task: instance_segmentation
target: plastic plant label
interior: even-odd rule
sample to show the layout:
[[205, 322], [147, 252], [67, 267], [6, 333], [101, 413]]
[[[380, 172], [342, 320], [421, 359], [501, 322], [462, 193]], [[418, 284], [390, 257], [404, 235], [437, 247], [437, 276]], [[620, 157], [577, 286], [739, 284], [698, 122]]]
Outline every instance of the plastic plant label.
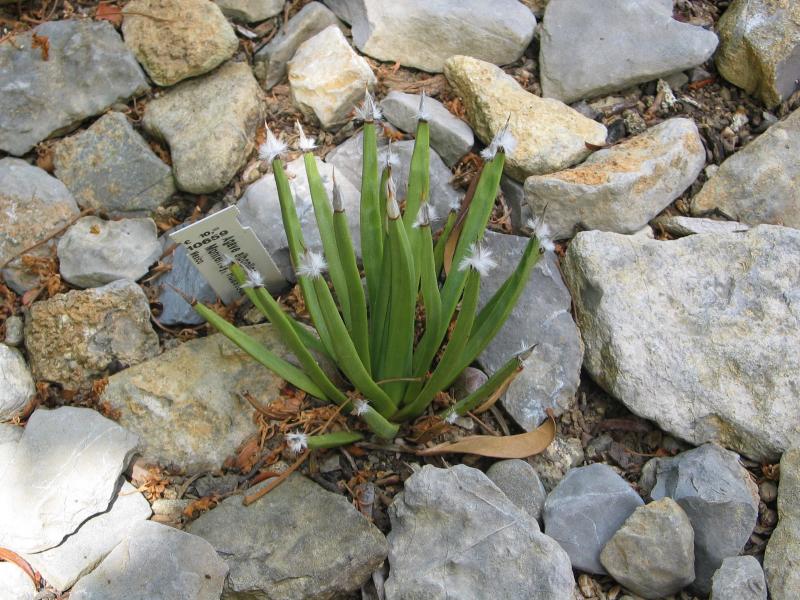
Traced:
[[268, 290], [275, 293], [286, 285], [286, 281], [264, 247], [250, 228], [242, 226], [239, 220], [239, 212], [237, 206], [231, 206], [170, 234], [171, 239], [184, 247], [189, 257], [207, 280], [217, 294], [226, 303], [230, 303], [243, 293], [228, 268], [228, 260], [232, 259], [249, 269], [258, 271], [262, 276]]

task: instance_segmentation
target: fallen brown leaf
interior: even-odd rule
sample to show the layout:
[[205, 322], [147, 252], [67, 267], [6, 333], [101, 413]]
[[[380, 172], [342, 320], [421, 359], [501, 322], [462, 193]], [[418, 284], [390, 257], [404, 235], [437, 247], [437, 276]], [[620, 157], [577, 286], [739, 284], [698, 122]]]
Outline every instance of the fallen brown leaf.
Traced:
[[501, 437], [485, 435], [466, 437], [454, 443], [444, 443], [418, 452], [419, 455], [426, 456], [453, 453], [473, 454], [481, 456], [506, 459], [513, 458], [525, 458], [542, 452], [550, 445], [555, 437], [556, 429], [555, 420], [550, 416], [547, 421], [534, 431], [518, 435]]

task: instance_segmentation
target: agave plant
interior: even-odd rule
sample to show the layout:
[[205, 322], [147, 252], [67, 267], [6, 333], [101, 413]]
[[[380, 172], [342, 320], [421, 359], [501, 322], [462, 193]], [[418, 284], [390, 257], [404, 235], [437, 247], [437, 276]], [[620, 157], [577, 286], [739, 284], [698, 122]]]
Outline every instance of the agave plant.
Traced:
[[[532, 236], [513, 273], [479, 311], [478, 304], [481, 280], [496, 264], [491, 252], [481, 242], [497, 195], [506, 152], [513, 148], [514, 140], [504, 129], [481, 154], [485, 162], [463, 205], [452, 207], [438, 239], [431, 230], [432, 210], [429, 201], [429, 126], [422, 96], [404, 206], [401, 211], [392, 175], [392, 159], [379, 171], [376, 124], [382, 114], [369, 93], [356, 113], [363, 122], [363, 153], [360, 210], [360, 235], [365, 291], [339, 188], [334, 181], [332, 199], [328, 196], [313, 155], [314, 140], [306, 137], [298, 123], [299, 139], [323, 252], [311, 252], [304, 240], [289, 183], [281, 157], [288, 147], [267, 129], [267, 140], [259, 149], [260, 158], [272, 164], [292, 264], [314, 329], [292, 318], [265, 289], [260, 274], [234, 261], [228, 266], [248, 298], [269, 320], [298, 361], [299, 368], [274, 354], [203, 304], [195, 303], [195, 310], [253, 358], [296, 387], [321, 400], [332, 402], [363, 422], [377, 437], [394, 438], [400, 425], [425, 413], [438, 393], [449, 387], [458, 375], [478, 357], [502, 327], [524, 287], [546, 241], [541, 234]], [[483, 403], [521, 368], [521, 355], [514, 356], [477, 390], [438, 414], [448, 423]], [[290, 447], [297, 452], [307, 448], [329, 447], [361, 440], [361, 433], [348, 431], [310, 437], [299, 431], [286, 437]], [[347, 380], [350, 389], [339, 389], [320, 366], [318, 355], [332, 361]]]

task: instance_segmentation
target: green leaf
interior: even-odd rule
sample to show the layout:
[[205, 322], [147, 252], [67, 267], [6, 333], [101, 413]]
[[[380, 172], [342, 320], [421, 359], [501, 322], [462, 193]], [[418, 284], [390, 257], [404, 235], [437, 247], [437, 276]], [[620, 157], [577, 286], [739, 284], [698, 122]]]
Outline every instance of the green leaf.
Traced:
[[[306, 248], [299, 219], [297, 215], [295, 203], [281, 159], [276, 158], [272, 163], [284, 228], [287, 238], [291, 262], [294, 269], [298, 266]], [[332, 340], [322, 317], [317, 298], [313, 288], [308, 281], [300, 280], [300, 286], [306, 306], [328, 356], [334, 356]]]
[[359, 441], [363, 440], [363, 435], [357, 432], [342, 431], [327, 434], [307, 436], [307, 445], [309, 449], [319, 449], [334, 448], [349, 445]]
[[464, 369], [459, 367], [458, 360], [472, 328], [478, 302], [480, 285], [480, 276], [474, 269], [469, 269], [460, 309], [452, 335], [440, 361], [416, 398], [396, 413], [395, 420], [403, 420], [416, 417], [422, 414], [438, 392], [446, 387]]
[[193, 307], [196, 312], [223, 335], [258, 362], [289, 383], [315, 397], [325, 400], [331, 400], [304, 372], [276, 355], [254, 339], [224, 319], [210, 308], [198, 302]]
[[[369, 342], [369, 327], [365, 295], [349, 230], [349, 226], [344, 209], [334, 211], [333, 220], [334, 232], [339, 250], [339, 254], [349, 296], [350, 314], [350, 333], [361, 360], [368, 372], [371, 372], [371, 366]], [[338, 194], [338, 189], [334, 187], [334, 195]]]
[[491, 376], [476, 390], [458, 402], [453, 406], [438, 414], [442, 419], [446, 419], [449, 413], [454, 412], [459, 416], [463, 416], [478, 407], [484, 402], [506, 383], [509, 378], [523, 368], [523, 359], [519, 355], [513, 357]]
[[[388, 312], [389, 324], [383, 365], [379, 375], [380, 379], [393, 379], [410, 377], [411, 371], [417, 294], [413, 260], [405, 228], [399, 217], [394, 219], [389, 217], [388, 250], [391, 254], [391, 282], [384, 282], [391, 290]], [[396, 403], [400, 402], [406, 387], [406, 381], [392, 381], [381, 386]]]
[[319, 174], [315, 156], [308, 151], [304, 156], [304, 163], [316, 220], [325, 257], [327, 261], [329, 274], [347, 326], [351, 327], [351, 317], [350, 300], [347, 283], [345, 278], [333, 225], [333, 211], [323, 182]]
[[[246, 295], [256, 306], [266, 314], [278, 333], [282, 340], [293, 353], [307, 374], [325, 394], [324, 398], [333, 401], [337, 404], [347, 404], [349, 400], [330, 380], [320, 367], [318, 359], [314, 357], [303, 343], [289, 319], [275, 299], [262, 288], [256, 290], [249, 288], [242, 288]], [[231, 268], [231, 272], [240, 284], [245, 281], [246, 276], [242, 268], [235, 263]]]
[[337, 365], [353, 384], [383, 416], [387, 417], [392, 415], [397, 408], [391, 399], [372, 379], [363, 364], [336, 307], [325, 280], [321, 276], [311, 280], [320, 302], [320, 306], [326, 325], [336, 341], [335, 350]]
[[383, 259], [383, 229], [381, 223], [381, 210], [379, 206], [377, 143], [375, 124], [371, 122], [365, 122], [363, 128], [363, 154], [360, 217], [360, 226], [362, 258], [367, 282], [367, 288], [371, 306], [377, 297], [381, 279], [381, 270]]

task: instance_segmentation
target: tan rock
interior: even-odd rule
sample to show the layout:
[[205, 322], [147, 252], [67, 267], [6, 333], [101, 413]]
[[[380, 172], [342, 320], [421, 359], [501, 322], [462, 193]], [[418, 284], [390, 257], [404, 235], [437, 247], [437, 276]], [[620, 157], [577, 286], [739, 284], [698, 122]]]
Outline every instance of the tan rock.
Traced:
[[[125, 15], [122, 29], [126, 43], [155, 83], [162, 86], [170, 86], [184, 79], [206, 73], [232, 56], [238, 47], [238, 38], [218, 6], [209, 0], [134, 0], [126, 5], [123, 11]], [[157, 19], [145, 15], [155, 15]]]
[[225, 187], [244, 164], [253, 147], [257, 127], [261, 120], [263, 108], [262, 93], [247, 63], [229, 62], [210, 74], [181, 84], [147, 105], [143, 125], [150, 134], [165, 140], [169, 144], [176, 183], [180, 189], [193, 193], [209, 193]]
[[[173, 463], [192, 469], [216, 469], [251, 435], [259, 430], [252, 418], [253, 408], [241, 395], [248, 391], [259, 405], [265, 406], [280, 396], [283, 380], [255, 361], [220, 334], [189, 341], [164, 353], [156, 359], [127, 369], [111, 377], [101, 399], [120, 414], [118, 423], [139, 435], [142, 441], [141, 453], [146, 459], [164, 463]], [[243, 328], [245, 332], [283, 358], [290, 356], [270, 324]]]
[[525, 196], [534, 216], [544, 215], [555, 239], [571, 238], [578, 229], [593, 229], [623, 233], [636, 233], [688, 188], [697, 177], [705, 164], [706, 155], [702, 140], [693, 119], [673, 118], [653, 127], [641, 134], [609, 148], [594, 153], [584, 162], [574, 168], [547, 175], [529, 177], [525, 183]]
[[371, 88], [378, 82], [366, 60], [353, 51], [339, 28], [333, 25], [328, 27], [301, 45], [288, 65], [288, 75], [294, 101], [300, 110], [308, 117], [315, 117], [324, 128], [333, 128], [347, 121], [353, 108], [362, 100], [366, 88]]
[[468, 119], [478, 137], [487, 145], [509, 118], [509, 129], [517, 141], [517, 148], [506, 157], [506, 173], [521, 182], [528, 176], [550, 173], [564, 169], [581, 161], [592, 152], [585, 144], [604, 145], [606, 138], [606, 128], [601, 124], [587, 118], [558, 100], [540, 97], [526, 91], [512, 78], [495, 65], [466, 56], [453, 56], [445, 63], [444, 74], [464, 102]]
[[700, 216], [708, 214], [721, 213], [727, 218], [751, 225], [763, 223], [783, 225], [800, 229], [800, 109], [797, 109], [787, 118], [771, 127], [762, 135], [724, 161], [715, 173], [692, 200], [691, 209], [693, 215]]
[[716, 66], [725, 79], [762, 99], [768, 107], [775, 106], [790, 96], [797, 88], [797, 81], [800, 77], [800, 3], [795, 0], [734, 0], [718, 22], [720, 46], [715, 58]]
[[147, 299], [141, 288], [131, 280], [119, 280], [105, 286], [83, 291], [74, 291], [32, 304], [25, 328], [25, 341], [34, 378], [59, 383], [73, 390], [86, 383], [89, 378], [100, 376], [110, 368], [136, 364], [159, 353], [158, 338], [150, 323], [150, 311]]

